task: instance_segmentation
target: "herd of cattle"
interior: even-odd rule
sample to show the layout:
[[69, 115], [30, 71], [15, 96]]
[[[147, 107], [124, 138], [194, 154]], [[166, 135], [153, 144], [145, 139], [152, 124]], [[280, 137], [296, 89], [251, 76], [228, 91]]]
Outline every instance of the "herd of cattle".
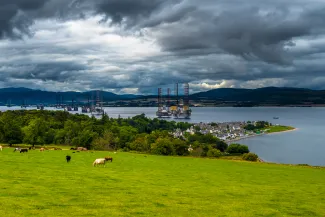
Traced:
[[[105, 166], [105, 163], [108, 161], [112, 162], [113, 160], [113, 158], [109, 156], [106, 156], [108, 157], [96, 159], [93, 163], [93, 167], [101, 165]], [[34, 147], [31, 147], [27, 148], [15, 148], [14, 151], [15, 152], [17, 151], [21, 153], [27, 153], [29, 149], [30, 150], [35, 150], [35, 148]], [[69, 150], [76, 150], [78, 152], [83, 151], [87, 151], [87, 148], [82, 147], [78, 147], [76, 148], [72, 148]], [[70, 155], [67, 155], [66, 158], [67, 163], [69, 163], [71, 160], [72, 159]], [[40, 148], [40, 152], [42, 152], [46, 150], [50, 150], [51, 149], [45, 148]], [[52, 150], [63, 150], [60, 148], [54, 148]], [[0, 147], [0, 151], [2, 151], [3, 147], [1, 145]], [[74, 151], [73, 153], [75, 153]], [[115, 151], [114, 153], [116, 153]]]

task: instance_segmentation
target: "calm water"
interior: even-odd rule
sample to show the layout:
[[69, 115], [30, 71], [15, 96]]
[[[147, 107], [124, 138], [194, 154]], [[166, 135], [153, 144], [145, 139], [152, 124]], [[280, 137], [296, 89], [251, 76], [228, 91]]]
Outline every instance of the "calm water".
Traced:
[[[291, 132], [260, 136], [243, 140], [239, 142], [248, 145], [251, 151], [257, 153], [263, 160], [271, 162], [297, 164], [301, 164], [320, 165], [325, 166], [325, 108], [275, 108], [193, 108], [192, 118], [187, 121], [196, 123], [199, 122], [218, 122], [233, 121], [262, 120], [269, 121], [275, 124], [289, 125], [299, 129]], [[124, 118], [131, 117], [143, 113], [150, 117], [155, 117], [156, 108], [105, 108], [105, 110], [110, 117], [118, 117], [119, 115]], [[5, 107], [0, 107], [2, 111], [8, 109]], [[273, 119], [274, 116], [281, 118], [277, 120]]]

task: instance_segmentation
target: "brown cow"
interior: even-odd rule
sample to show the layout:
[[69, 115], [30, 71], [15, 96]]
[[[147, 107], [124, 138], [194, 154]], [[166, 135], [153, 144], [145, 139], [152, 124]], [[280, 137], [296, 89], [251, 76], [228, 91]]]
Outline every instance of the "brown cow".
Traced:
[[40, 152], [42, 152], [46, 150], [44, 148], [40, 148]]
[[87, 151], [87, 148], [81, 147], [79, 147], [75, 150], [82, 151]]
[[113, 158], [109, 156], [105, 157], [106, 162], [107, 161], [111, 161], [112, 163]]

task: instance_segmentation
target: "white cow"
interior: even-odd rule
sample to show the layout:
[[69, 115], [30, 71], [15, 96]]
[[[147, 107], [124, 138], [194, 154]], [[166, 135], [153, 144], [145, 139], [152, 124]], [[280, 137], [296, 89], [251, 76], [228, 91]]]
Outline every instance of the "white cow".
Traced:
[[93, 162], [93, 166], [102, 165], [104, 165], [105, 168], [105, 164], [108, 159], [106, 158], [99, 158], [101, 159], [97, 159]]
[[1, 152], [3, 148], [1, 145], [0, 148]]
[[21, 148], [16, 148], [15, 147], [14, 152], [19, 151], [20, 153]]

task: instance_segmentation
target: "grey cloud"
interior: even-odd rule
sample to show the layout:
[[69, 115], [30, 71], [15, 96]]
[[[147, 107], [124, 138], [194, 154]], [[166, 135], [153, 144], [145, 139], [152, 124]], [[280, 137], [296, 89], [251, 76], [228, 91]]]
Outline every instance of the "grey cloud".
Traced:
[[21, 38], [24, 34], [30, 35], [31, 33], [29, 27], [33, 24], [36, 19], [46, 19], [75, 18], [79, 18], [83, 16], [83, 9], [79, 3], [79, 0], [1, 0], [0, 11], [0, 38]]
[[[325, 15], [321, 3], [312, 0], [306, 8], [303, 0], [284, 1], [278, 0], [253, 0], [244, 2], [237, 0], [204, 0], [200, 1], [190, 0], [51, 0], [0, 0], [2, 4], [0, 8], [0, 75], [1, 81], [6, 81], [6, 85], [21, 85], [32, 87], [34, 82], [36, 88], [82, 90], [99, 88], [119, 90], [125, 88], [138, 88], [141, 93], [156, 93], [156, 87], [161, 86], [165, 87], [176, 82], [188, 82], [198, 84], [206, 81], [211, 85], [222, 83], [226, 87], [286, 86], [320, 88], [325, 85], [324, 73], [325, 33]], [[143, 38], [148, 37], [162, 48], [161, 52], [139, 58], [124, 56], [114, 50], [114, 46], [102, 46], [98, 41], [77, 41], [65, 36], [70, 30], [61, 30], [60, 22], [69, 19], [89, 18], [98, 14], [106, 22], [100, 24], [100, 28], [106, 28], [108, 23], [113, 25], [117, 32], [101, 34], [122, 34], [126, 31]], [[16, 38], [24, 34], [30, 34], [30, 27], [44, 29], [42, 25], [51, 25], [38, 42], [33, 37], [17, 42], [12, 42], [1, 38]], [[35, 20], [48, 19], [49, 24], [32, 25]], [[198, 91], [205, 88], [197, 84], [192, 90]], [[83, 31], [79, 25], [76, 31]]]
[[294, 57], [290, 53], [290, 47], [295, 46], [292, 42], [295, 38], [312, 35], [312, 32], [320, 33], [324, 32], [325, 15], [316, 10], [309, 11], [300, 15], [296, 18], [291, 18], [291, 16], [298, 16], [290, 14], [287, 10], [278, 10], [269, 12], [262, 14], [262, 10], [257, 8], [246, 8], [234, 10], [225, 11], [220, 14], [216, 15], [199, 12], [192, 14], [192, 19], [186, 22], [182, 22], [177, 25], [171, 25], [163, 29], [157, 29], [157, 36], [160, 43], [165, 50], [181, 54], [196, 50], [198, 54], [207, 50], [211, 53], [220, 53], [220, 49], [226, 52], [234, 55], [241, 56], [249, 60], [254, 60], [258, 59], [270, 63], [282, 64], [287, 65], [292, 63]]
[[[0, 38], [18, 38], [25, 34], [30, 34], [30, 26], [36, 19], [79, 19], [87, 16], [99, 14], [104, 16], [104, 21], [108, 21], [112, 24], [124, 24], [129, 28], [147, 21], [148, 18], [155, 13], [161, 12], [164, 8], [178, 4], [181, 0], [106, 0], [2, 0], [0, 8]], [[166, 16], [160, 14], [160, 18], [155, 17], [154, 19], [146, 24], [149, 26], [157, 25], [163, 22], [172, 22], [182, 18], [182, 14], [186, 14], [189, 9], [187, 8], [180, 8], [180, 10]]]

